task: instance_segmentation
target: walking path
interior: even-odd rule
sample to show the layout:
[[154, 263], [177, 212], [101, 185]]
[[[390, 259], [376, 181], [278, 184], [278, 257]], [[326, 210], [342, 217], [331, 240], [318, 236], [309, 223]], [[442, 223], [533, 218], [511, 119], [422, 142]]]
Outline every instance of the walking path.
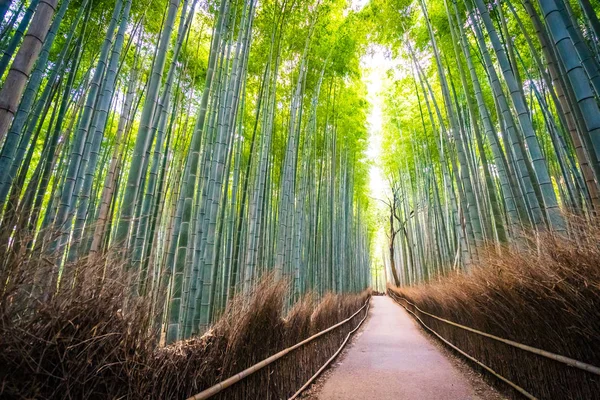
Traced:
[[343, 359], [325, 382], [318, 396], [320, 400], [354, 399], [401, 400], [460, 400], [489, 398], [476, 394], [471, 382], [439, 348], [427, 339], [407, 312], [388, 297], [374, 296], [371, 305], [370, 317], [364, 330]]

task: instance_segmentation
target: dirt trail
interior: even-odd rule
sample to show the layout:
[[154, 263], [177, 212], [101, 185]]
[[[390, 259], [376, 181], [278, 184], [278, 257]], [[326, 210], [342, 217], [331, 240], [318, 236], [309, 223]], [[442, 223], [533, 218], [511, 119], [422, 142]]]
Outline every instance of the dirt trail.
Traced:
[[457, 367], [457, 362], [425, 336], [407, 312], [387, 297], [374, 296], [372, 302], [371, 315], [364, 330], [347, 354], [324, 383], [317, 397], [321, 400], [353, 399], [442, 400], [489, 399], [491, 394], [498, 395], [479, 380], [462, 367]]

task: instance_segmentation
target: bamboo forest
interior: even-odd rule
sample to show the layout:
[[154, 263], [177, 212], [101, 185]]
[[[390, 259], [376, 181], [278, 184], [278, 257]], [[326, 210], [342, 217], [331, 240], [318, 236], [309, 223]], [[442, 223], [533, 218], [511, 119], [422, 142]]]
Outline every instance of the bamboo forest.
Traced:
[[596, 399], [600, 391], [600, 43], [600, 1], [589, 0], [0, 0], [0, 398], [15, 399], [209, 399]]

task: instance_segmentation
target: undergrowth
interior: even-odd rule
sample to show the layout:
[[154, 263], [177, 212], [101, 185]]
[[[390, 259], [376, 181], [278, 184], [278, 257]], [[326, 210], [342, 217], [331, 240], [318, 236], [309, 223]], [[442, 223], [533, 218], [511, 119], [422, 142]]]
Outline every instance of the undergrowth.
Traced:
[[[584, 224], [573, 224], [576, 235], [568, 237], [546, 233], [536, 237], [524, 238], [517, 247], [503, 249], [498, 253], [492, 249], [479, 255], [478, 264], [471, 273], [442, 278], [439, 282], [408, 288], [389, 288], [418, 306], [422, 310], [446, 319], [484, 332], [594, 365], [600, 367], [600, 228]], [[472, 333], [419, 313], [424, 322], [446, 339], [540, 399], [594, 399], [600, 392], [600, 376], [595, 375]]]
[[[74, 286], [51, 290], [57, 284], [40, 285], [53, 265], [48, 260], [33, 257], [11, 263], [9, 271], [2, 271], [0, 290], [0, 398], [15, 399], [104, 399], [108, 398], [183, 399], [201, 391], [298, 342], [348, 317], [361, 307], [369, 296], [369, 292], [353, 295], [326, 295], [322, 300], [308, 294], [290, 307], [286, 303], [288, 287], [284, 281], [266, 277], [246, 296], [239, 295], [229, 305], [218, 322], [204, 336], [159, 347], [149, 300], [143, 297], [132, 298], [122, 266], [105, 271], [106, 265], [116, 265], [101, 259], [93, 265], [84, 260], [66, 266], [63, 273], [76, 274], [81, 277]], [[363, 312], [341, 328], [314, 341], [223, 392], [220, 398], [235, 399], [258, 398], [288, 398], [333, 354], [347, 333], [364, 316]], [[102, 274], [97, 273], [101, 264]]]

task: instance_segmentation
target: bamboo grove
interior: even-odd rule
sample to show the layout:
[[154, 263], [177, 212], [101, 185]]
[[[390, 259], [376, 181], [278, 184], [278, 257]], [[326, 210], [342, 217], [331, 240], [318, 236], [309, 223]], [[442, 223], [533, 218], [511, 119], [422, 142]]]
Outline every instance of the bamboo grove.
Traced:
[[[52, 265], [50, 274], [39, 276], [31, 292], [43, 300], [80, 280], [106, 281], [105, 266], [120, 262], [131, 274], [131, 294], [151, 300], [156, 316], [156, 323], [168, 343], [204, 332], [235, 293], [250, 290], [261, 275], [271, 273], [291, 281], [290, 301], [305, 292], [359, 292], [369, 285], [370, 235], [367, 212], [366, 103], [358, 65], [365, 43], [357, 15], [341, 0], [224, 0], [217, 2], [198, 0], [0, 0], [0, 64], [0, 223], [3, 279], [11, 280], [10, 269], [15, 257], [41, 257]], [[90, 277], [72, 266], [81, 259], [102, 267]]]
[[387, 204], [385, 264], [390, 278], [397, 286], [425, 282], [454, 270], [470, 270], [484, 251], [502, 252], [505, 246], [519, 246], [544, 230], [573, 237], [572, 221], [582, 219], [594, 223], [599, 206], [600, 107], [599, 3], [591, 0], [438, 0], [392, 1], [373, 1], [370, 11], [388, 28], [378, 33], [378, 41], [390, 47], [401, 62], [390, 71], [386, 90], [384, 131], [386, 154], [384, 164], [391, 188]]

